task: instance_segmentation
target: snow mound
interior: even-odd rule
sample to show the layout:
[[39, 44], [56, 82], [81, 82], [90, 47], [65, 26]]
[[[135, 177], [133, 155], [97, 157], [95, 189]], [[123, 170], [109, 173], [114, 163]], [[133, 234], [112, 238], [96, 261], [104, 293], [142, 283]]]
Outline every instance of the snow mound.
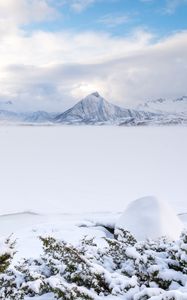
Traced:
[[125, 211], [118, 220], [116, 224], [116, 229], [120, 228], [131, 232], [137, 240], [144, 240], [148, 238], [156, 239], [162, 236], [166, 236], [170, 239], [175, 239], [179, 238], [180, 234], [184, 227], [179, 219], [175, 213], [169, 205], [169, 204], [161, 202], [157, 198], [153, 197], [145, 197], [136, 200], [129, 204], [129, 205]]

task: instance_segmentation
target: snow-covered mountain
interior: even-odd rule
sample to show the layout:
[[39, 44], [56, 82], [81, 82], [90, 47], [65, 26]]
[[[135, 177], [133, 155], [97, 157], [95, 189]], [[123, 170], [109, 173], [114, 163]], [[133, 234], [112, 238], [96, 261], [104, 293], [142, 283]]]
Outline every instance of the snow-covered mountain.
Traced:
[[39, 111], [35, 112], [22, 114], [23, 119], [25, 122], [32, 123], [40, 123], [53, 122], [54, 118], [56, 115], [57, 114], [49, 113], [48, 113], [44, 111]]
[[56, 118], [56, 114], [48, 113], [44, 111], [30, 112], [21, 113], [17, 112], [13, 112], [8, 110], [0, 110], [0, 122], [3, 123], [27, 123], [31, 124], [38, 123], [49, 123], [53, 122], [54, 118], [55, 116]]
[[161, 98], [154, 100], [150, 100], [138, 106], [137, 109], [141, 109], [141, 110], [159, 113], [161, 112], [164, 113], [169, 113], [176, 114], [187, 115], [187, 96], [182, 96], [181, 98], [173, 99], [169, 99], [171, 100]]
[[155, 124], [167, 125], [172, 124], [187, 124], [187, 96], [182, 96], [182, 97], [175, 99], [167, 99], [161, 98], [154, 100], [150, 100], [142, 104], [138, 105], [137, 110], [141, 110], [160, 115], [160, 117], [158, 118], [153, 120]]
[[129, 109], [120, 107], [110, 103], [100, 96], [98, 92], [96, 92], [91, 94], [66, 111], [61, 113], [48, 113], [44, 111], [28, 112], [23, 113], [0, 109], [0, 123], [41, 124], [72, 124], [70, 125], [79, 124], [87, 124], [94, 125], [109, 124], [125, 126], [148, 125], [156, 125], [187, 124], [187, 95], [174, 100], [166, 100], [161, 98], [156, 100], [146, 102], [140, 105], [135, 109]]
[[6, 110], [0, 110], [0, 121], [3, 122], [1, 121], [10, 122], [16, 122], [20, 120], [20, 115], [18, 113]]
[[135, 120], [141, 121], [142, 120], [147, 119], [155, 115], [154, 113], [145, 112], [140, 110], [127, 109], [114, 105], [110, 103], [100, 96], [98, 92], [96, 92], [89, 95], [74, 106], [70, 109], [59, 115], [54, 120], [59, 123], [66, 123], [70, 124], [74, 123], [95, 124], [100, 124], [104, 123], [111, 124], [115, 124], [128, 123]]

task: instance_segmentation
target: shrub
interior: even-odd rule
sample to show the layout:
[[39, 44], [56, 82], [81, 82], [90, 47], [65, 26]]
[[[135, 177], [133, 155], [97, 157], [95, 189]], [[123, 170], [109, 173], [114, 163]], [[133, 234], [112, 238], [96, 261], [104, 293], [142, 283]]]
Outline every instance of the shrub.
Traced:
[[[24, 299], [25, 294], [29, 296], [41, 295], [51, 292], [57, 299], [70, 300], [87, 300], [102, 299], [109, 295], [123, 295], [130, 300], [170, 300], [187, 299], [187, 233], [183, 232], [180, 239], [175, 242], [168, 241], [165, 237], [155, 241], [148, 240], [143, 242], [137, 242], [129, 231], [119, 230], [115, 233], [115, 239], [104, 238], [105, 244], [100, 248], [95, 241], [86, 237], [80, 241], [80, 244], [76, 247], [64, 241], [54, 239], [53, 237], [40, 238], [43, 244], [43, 254], [37, 259], [24, 259], [14, 267], [10, 267], [10, 261], [14, 252], [10, 242], [7, 243], [12, 251], [2, 252], [2, 272], [0, 282], [1, 286], [0, 291], [0, 299], [5, 300], [13, 300]], [[10, 256], [6, 256], [8, 252]]]

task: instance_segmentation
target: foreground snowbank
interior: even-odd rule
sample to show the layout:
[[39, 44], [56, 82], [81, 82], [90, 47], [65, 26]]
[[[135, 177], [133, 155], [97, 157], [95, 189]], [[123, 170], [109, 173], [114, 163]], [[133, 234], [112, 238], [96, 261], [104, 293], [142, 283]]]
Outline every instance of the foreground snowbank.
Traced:
[[137, 240], [146, 240], [147, 238], [156, 239], [163, 236], [166, 236], [172, 240], [179, 238], [184, 226], [176, 214], [169, 205], [165, 201], [164, 203], [160, 201], [154, 197], [144, 197], [131, 202], [125, 211], [119, 219], [116, 224], [116, 228], [122, 228], [125, 230], [129, 230], [134, 235]]
[[[70, 293], [72, 281], [76, 286], [77, 272], [83, 276], [82, 286], [85, 288], [87, 285], [84, 280], [88, 277], [93, 281], [93, 272], [103, 270], [104, 277], [112, 290], [108, 295], [94, 294], [94, 299], [119, 300], [172, 300], [187, 300], [187, 240], [184, 235], [178, 241], [170, 242], [163, 238], [155, 241], [136, 242], [129, 233], [125, 241], [119, 230], [116, 233], [117, 241], [110, 232], [106, 230], [105, 226], [110, 230], [119, 218], [119, 214], [100, 214], [82, 215], [54, 215], [48, 216], [29, 214], [9, 216], [4, 216], [0, 218], [1, 230], [9, 225], [9, 231], [12, 232], [11, 223], [16, 229], [17, 244], [15, 249], [17, 252], [6, 276], [0, 274], [0, 279], [13, 280], [13, 283], [19, 284], [23, 284], [24, 289], [20, 289], [18, 285], [13, 291], [9, 282], [8, 285], [11, 293], [31, 289], [28, 295], [24, 296], [24, 300], [56, 300], [54, 292], [46, 292], [42, 295], [37, 294], [37, 289], [41, 293], [42, 284], [54, 284], [60, 281], [66, 292]], [[37, 236], [52, 237], [53, 251], [47, 254], [43, 252], [41, 242]], [[66, 245], [84, 260], [77, 264], [74, 256], [68, 254]], [[74, 272], [68, 280], [68, 285], [64, 286], [67, 282], [66, 273], [68, 267], [74, 266]], [[14, 253], [14, 249], [10, 251], [7, 247], [1, 247], [1, 254]], [[58, 253], [57, 249], [54, 243], [60, 244], [59, 249], [63, 250], [63, 255]], [[16, 298], [5, 296], [6, 300], [20, 299], [16, 294]], [[129, 288], [128, 292], [123, 291], [127, 283]], [[73, 299], [82, 300], [85, 298], [77, 298], [76, 293]], [[69, 299], [67, 296], [63, 298], [58, 298], [65, 300]], [[15, 267], [19, 268], [19, 272], [15, 271]], [[21, 259], [26, 256], [25, 262]], [[8, 261], [12, 258], [9, 254]], [[183, 221], [185, 221], [185, 215], [183, 215]], [[30, 215], [28, 224], [26, 221]], [[132, 278], [137, 281], [129, 281]], [[51, 270], [56, 272], [52, 275]], [[31, 294], [36, 296], [30, 298]], [[133, 287], [134, 282], [138, 283]]]

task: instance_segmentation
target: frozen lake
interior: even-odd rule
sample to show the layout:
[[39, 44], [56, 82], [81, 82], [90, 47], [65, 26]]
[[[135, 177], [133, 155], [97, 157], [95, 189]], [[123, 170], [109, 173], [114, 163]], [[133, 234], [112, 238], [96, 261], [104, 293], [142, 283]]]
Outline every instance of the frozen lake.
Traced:
[[30, 210], [45, 213], [71, 213], [107, 211], [119, 212], [123, 210], [129, 202], [137, 198], [148, 195], [154, 195], [161, 199], [170, 202], [175, 208], [177, 213], [187, 212], [187, 127], [144, 127], [133, 128], [117, 127], [53, 127], [49, 126], [43, 127], [5, 127], [1, 126], [0, 131], [0, 214], [10, 213]]

